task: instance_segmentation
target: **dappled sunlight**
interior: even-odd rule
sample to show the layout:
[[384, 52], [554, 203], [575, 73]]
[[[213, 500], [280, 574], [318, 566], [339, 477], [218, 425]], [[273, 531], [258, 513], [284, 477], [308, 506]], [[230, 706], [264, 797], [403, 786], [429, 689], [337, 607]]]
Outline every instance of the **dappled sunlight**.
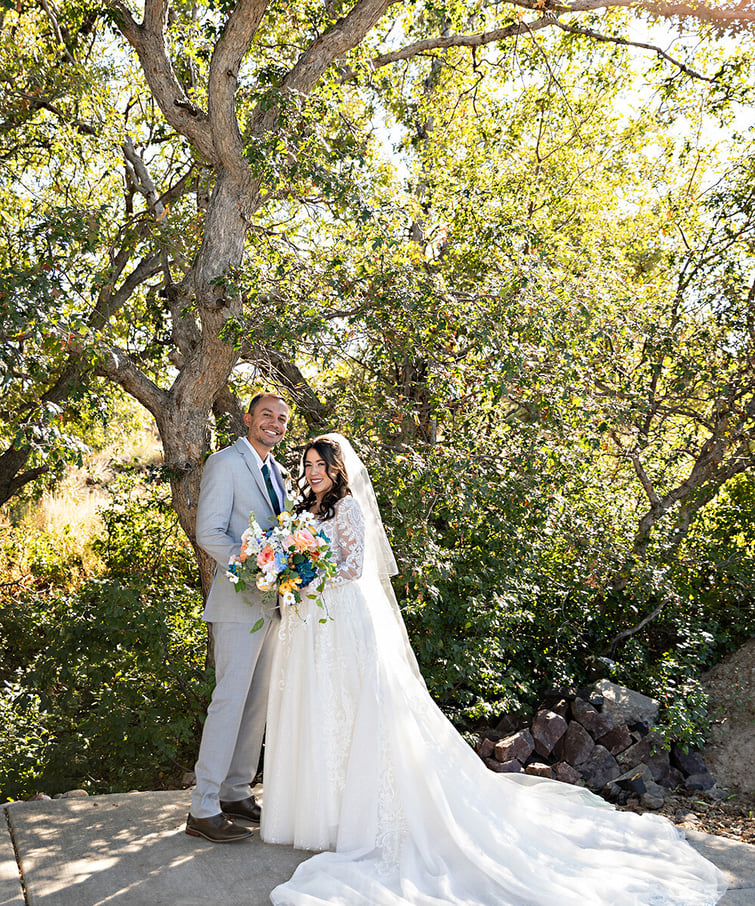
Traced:
[[106, 903], [140, 904], [177, 903], [183, 906], [210, 901], [215, 894], [230, 902], [224, 891], [242, 891], [248, 906], [266, 902], [270, 888], [289, 877], [298, 863], [308, 856], [285, 847], [263, 845], [256, 827], [253, 837], [242, 843], [223, 847], [185, 835], [184, 828], [189, 806], [190, 791], [165, 791], [121, 794], [88, 798], [17, 803], [8, 808], [10, 822], [21, 859], [24, 881], [33, 903], [60, 906], [99, 906]]

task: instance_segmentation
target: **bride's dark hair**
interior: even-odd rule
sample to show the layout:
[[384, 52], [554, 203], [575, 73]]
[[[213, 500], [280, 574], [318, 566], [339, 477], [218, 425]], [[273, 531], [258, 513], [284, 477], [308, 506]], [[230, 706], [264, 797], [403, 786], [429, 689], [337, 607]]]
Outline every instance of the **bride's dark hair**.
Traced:
[[308, 452], [313, 449], [324, 461], [327, 475], [332, 482], [332, 486], [325, 494], [321, 502], [319, 515], [325, 519], [331, 519], [335, 514], [335, 504], [344, 497], [351, 495], [346, 468], [340, 446], [336, 441], [326, 437], [319, 437], [307, 443], [302, 454], [301, 463], [301, 470], [298, 480], [299, 489], [302, 493], [302, 502], [296, 507], [297, 512], [312, 509], [316, 506], [316, 496], [307, 483], [304, 472], [304, 464]]

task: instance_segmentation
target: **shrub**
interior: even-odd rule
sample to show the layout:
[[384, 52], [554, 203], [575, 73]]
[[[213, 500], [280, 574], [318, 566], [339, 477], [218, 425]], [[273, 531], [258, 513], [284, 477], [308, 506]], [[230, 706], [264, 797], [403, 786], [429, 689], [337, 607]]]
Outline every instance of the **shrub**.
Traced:
[[20, 799], [42, 789], [49, 794], [80, 786], [94, 792], [123, 791], [134, 787], [157, 788], [175, 783], [176, 774], [191, 767], [211, 682], [204, 668], [206, 639], [192, 553], [170, 507], [167, 489], [159, 483], [144, 484], [137, 475], [127, 475], [116, 481], [112, 501], [102, 514], [104, 529], [93, 545], [102, 559], [99, 575], [88, 577], [71, 590], [56, 571], [45, 567], [27, 575], [0, 603], [3, 653], [14, 654], [3, 666], [4, 693], [2, 697], [4, 732], [0, 736], [1, 796]]

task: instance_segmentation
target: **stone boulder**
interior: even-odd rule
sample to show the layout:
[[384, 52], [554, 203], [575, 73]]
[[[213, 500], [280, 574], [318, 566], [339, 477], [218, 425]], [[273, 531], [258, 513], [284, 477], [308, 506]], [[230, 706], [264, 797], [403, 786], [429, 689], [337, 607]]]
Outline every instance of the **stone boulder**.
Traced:
[[664, 788], [655, 782], [647, 765], [641, 764], [610, 781], [604, 789], [605, 796], [613, 801], [624, 802], [629, 795], [637, 796], [646, 808], [658, 809], [662, 806], [665, 794]]
[[571, 704], [572, 717], [588, 731], [593, 739], [598, 739], [616, 727], [616, 722], [610, 714], [604, 714], [598, 711], [596, 707], [578, 696]]
[[543, 757], [548, 757], [558, 742], [567, 732], [567, 722], [562, 716], [551, 710], [547, 709], [539, 711], [532, 724], [531, 734], [534, 741], [534, 750]]
[[553, 769], [551, 766], [541, 762], [532, 762], [525, 767], [525, 773], [529, 775], [547, 778], [548, 779], [553, 779]]
[[645, 724], [648, 728], [652, 728], [658, 720], [659, 705], [658, 701], [642, 694], [610, 682], [604, 678], [593, 685], [593, 690], [604, 697], [603, 713], [612, 714], [617, 724], [623, 723], [631, 726], [638, 723]]
[[606, 748], [615, 756], [630, 747], [635, 742], [626, 724], [621, 724], [597, 739], [597, 742]]
[[568, 721], [570, 713], [570, 704], [568, 700], [564, 698], [561, 698], [548, 708]]
[[690, 775], [684, 780], [684, 785], [687, 790], [693, 791], [697, 790], [704, 791], [710, 790], [715, 784], [715, 779], [706, 769], [705, 771]]
[[605, 747], [596, 745], [587, 761], [576, 766], [587, 786], [592, 789], [599, 790], [618, 777], [622, 773], [615, 759]]
[[571, 764], [566, 761], [560, 761], [552, 766], [553, 774], [554, 779], [563, 782], [575, 785], [580, 783], [582, 779], [580, 774]]
[[671, 749], [671, 760], [673, 765], [682, 771], [683, 774], [690, 775], [707, 772], [708, 769], [701, 753], [695, 749], [685, 752], [678, 746], [674, 744]]
[[533, 737], [529, 730], [524, 729], [514, 734], [499, 741], [495, 746], [494, 752], [496, 760], [503, 763], [513, 759], [518, 760], [522, 765], [530, 757], [534, 750], [534, 742]]
[[501, 762], [494, 758], [488, 758], [484, 760], [486, 764], [492, 771], [500, 773], [522, 773], [524, 769], [522, 763], [516, 759], [512, 759], [507, 761]]
[[483, 760], [492, 757], [496, 746], [496, 742], [488, 737], [484, 737], [477, 743], [477, 752]]
[[555, 753], [559, 759], [574, 766], [587, 761], [595, 747], [595, 742], [592, 737], [578, 721], [572, 720], [569, 724], [566, 732], [555, 749]]
[[641, 763], [647, 763], [650, 758], [661, 752], [666, 752], [667, 758], [668, 754], [665, 749], [665, 740], [661, 735], [655, 731], [651, 731], [635, 743], [617, 755], [617, 762], [625, 771]]

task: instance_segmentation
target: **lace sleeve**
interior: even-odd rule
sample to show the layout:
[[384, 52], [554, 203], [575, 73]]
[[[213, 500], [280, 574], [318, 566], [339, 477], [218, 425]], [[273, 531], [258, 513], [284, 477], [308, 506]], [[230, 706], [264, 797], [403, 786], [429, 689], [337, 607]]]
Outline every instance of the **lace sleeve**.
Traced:
[[327, 582], [327, 588], [359, 579], [362, 574], [364, 555], [364, 518], [358, 503], [351, 497], [346, 497], [338, 502], [333, 523], [333, 551], [339, 568], [337, 575]]

